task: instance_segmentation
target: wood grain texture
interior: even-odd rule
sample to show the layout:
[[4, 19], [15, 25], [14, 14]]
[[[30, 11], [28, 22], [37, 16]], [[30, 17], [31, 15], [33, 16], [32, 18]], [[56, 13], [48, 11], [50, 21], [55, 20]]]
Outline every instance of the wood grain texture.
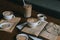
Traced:
[[[10, 20], [9, 19], [8, 22], [12, 23], [12, 26], [7, 29], [0, 29], [0, 31], [12, 32], [16, 26], [17, 24], [17, 23], [22, 19], [17, 17], [15, 18], [14, 18]], [[8, 20], [6, 20], [4, 20], [6, 21]]]
[[35, 28], [29, 28], [28, 26], [23, 28], [22, 31], [26, 33], [31, 34], [36, 36], [40, 35], [39, 34], [43, 29], [48, 22], [40, 22], [42, 23]]

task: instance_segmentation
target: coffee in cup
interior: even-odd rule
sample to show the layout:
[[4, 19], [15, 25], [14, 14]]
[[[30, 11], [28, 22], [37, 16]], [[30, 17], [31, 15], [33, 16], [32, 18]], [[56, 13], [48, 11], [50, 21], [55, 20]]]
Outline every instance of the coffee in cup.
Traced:
[[32, 5], [28, 4], [27, 3], [24, 7], [24, 11], [25, 11], [24, 17], [31, 17], [32, 9]]
[[18, 34], [16, 38], [18, 40], [28, 40], [28, 36], [25, 34]]
[[9, 20], [13, 18], [15, 18], [15, 16], [14, 16], [12, 11], [4, 11], [3, 13], [4, 19]]
[[37, 27], [40, 23], [40, 21], [38, 19], [34, 18], [28, 18], [27, 21], [29, 27], [33, 28]]

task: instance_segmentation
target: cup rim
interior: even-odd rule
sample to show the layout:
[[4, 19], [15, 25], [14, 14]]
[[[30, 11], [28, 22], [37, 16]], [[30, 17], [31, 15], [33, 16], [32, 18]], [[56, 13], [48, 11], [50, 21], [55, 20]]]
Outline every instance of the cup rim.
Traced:
[[[1, 14], [3, 14], [3, 16], [8, 16], [13, 14], [13, 12], [11, 11], [5, 11]], [[8, 15], [4, 15], [9, 12], [11, 14]]]
[[43, 16], [44, 17], [46, 15], [42, 14], [37, 14], [37, 17]]
[[16, 36], [16, 40], [18, 36], [25, 36], [27, 39], [25, 40], [28, 40], [28, 36], [27, 34], [19, 34]]

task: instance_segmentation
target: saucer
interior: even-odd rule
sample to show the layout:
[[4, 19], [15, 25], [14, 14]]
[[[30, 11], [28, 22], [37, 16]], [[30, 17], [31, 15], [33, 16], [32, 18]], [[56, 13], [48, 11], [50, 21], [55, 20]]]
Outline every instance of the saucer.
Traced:
[[0, 24], [0, 28], [4, 28], [3, 29], [11, 27], [12, 25], [11, 24], [13, 23], [5, 22]]

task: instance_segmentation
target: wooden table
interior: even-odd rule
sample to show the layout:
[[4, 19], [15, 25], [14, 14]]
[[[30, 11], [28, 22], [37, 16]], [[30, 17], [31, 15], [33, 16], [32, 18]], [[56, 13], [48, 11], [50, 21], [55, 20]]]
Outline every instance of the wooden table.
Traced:
[[7, 22], [12, 23], [10, 27], [6, 29], [0, 29], [0, 31], [10, 32], [11, 33], [19, 22], [20, 22], [21, 18], [20, 17], [16, 17], [10, 20], [5, 20], [3, 19], [1, 20], [2, 22], [7, 21]]
[[[21, 33], [21, 31], [20, 31], [17, 28], [15, 28], [12, 33], [4, 32], [4, 31], [0, 31], [0, 40], [15, 40], [17, 34]], [[7, 5], [8, 3], [13, 5], [10, 5], [11, 6], [11, 8], [7, 8], [7, 10], [11, 10], [11, 8], [16, 11], [18, 11], [20, 13], [22, 11], [23, 12], [23, 8], [20, 6], [19, 5], [16, 5], [12, 3], [7, 2]], [[53, 22], [60, 25], [60, 19], [57, 19], [47, 15], [46, 15], [47, 16], [47, 20], [48, 22]], [[36, 17], [37, 12], [35, 11], [34, 10], [32, 11], [32, 17]], [[20, 24], [23, 22], [25, 22], [27, 20], [23, 18], [21, 20]], [[6, 10], [6, 8], [5, 9], [3, 8], [3, 10], [0, 11]], [[60, 40], [60, 37], [57, 38]], [[6, 3], [2, 5], [6, 5]], [[4, 3], [4, 2], [3, 2]], [[6, 6], [5, 6], [6, 7]], [[9, 7], [9, 6], [8, 7]], [[2, 9], [2, 8], [1, 8]], [[16, 13], [17, 14], [17, 13]], [[17, 16], [18, 16], [18, 15]]]

